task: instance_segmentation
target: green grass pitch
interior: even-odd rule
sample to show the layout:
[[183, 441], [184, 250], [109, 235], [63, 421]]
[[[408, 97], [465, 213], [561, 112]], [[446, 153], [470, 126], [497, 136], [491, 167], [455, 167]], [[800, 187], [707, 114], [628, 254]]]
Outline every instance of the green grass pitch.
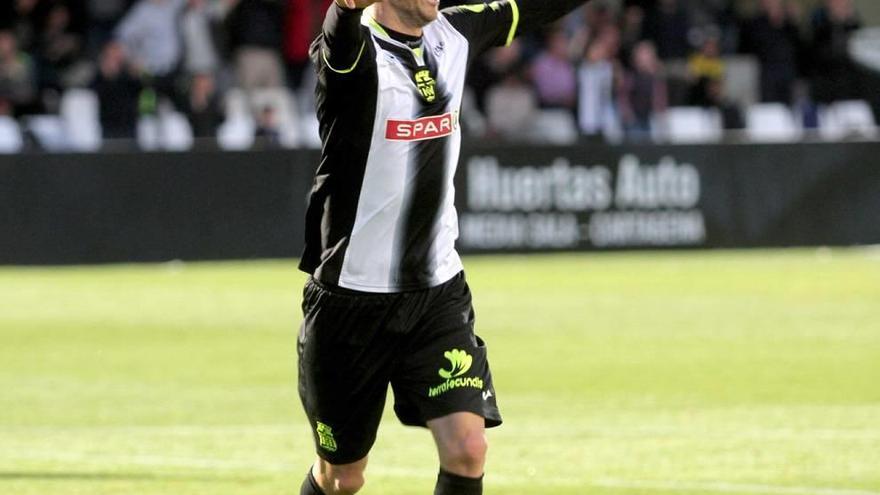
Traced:
[[[486, 484], [487, 495], [677, 494], [880, 495], [880, 253], [877, 249], [732, 252], [611, 254], [469, 258], [465, 260], [476, 303], [478, 332], [487, 340], [505, 425], [489, 434], [491, 447]], [[60, 268], [0, 268], [0, 495], [294, 495], [314, 453], [296, 393], [295, 337], [299, 322], [298, 303], [303, 278], [292, 261]], [[403, 427], [387, 412], [368, 472], [366, 495], [423, 495], [432, 493], [435, 465], [433, 446], [426, 432]]]

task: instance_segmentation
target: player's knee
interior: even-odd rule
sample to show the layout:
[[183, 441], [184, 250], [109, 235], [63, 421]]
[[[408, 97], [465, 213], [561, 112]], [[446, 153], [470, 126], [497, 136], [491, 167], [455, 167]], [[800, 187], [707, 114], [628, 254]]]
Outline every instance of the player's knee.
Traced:
[[484, 465], [488, 448], [488, 444], [484, 433], [481, 431], [467, 434], [458, 439], [448, 446], [447, 464], [450, 464], [446, 467], [454, 473], [466, 476], [475, 477], [482, 475]]
[[365, 484], [365, 478], [362, 472], [347, 472], [336, 475], [333, 480], [336, 495], [353, 495], [359, 491]]
[[320, 474], [318, 478], [318, 483], [327, 495], [353, 495], [359, 491], [365, 484], [364, 469], [366, 463], [358, 463], [342, 466], [336, 466], [322, 462], [320, 468]]
[[359, 491], [365, 484], [365, 478], [363, 472], [352, 470], [340, 470], [342, 471], [331, 472], [329, 481], [332, 486], [332, 491], [329, 495], [353, 495]]
[[488, 443], [485, 434], [482, 432], [471, 434], [465, 437], [463, 444], [463, 458], [469, 466], [479, 467], [481, 470], [484, 465], [488, 448]]

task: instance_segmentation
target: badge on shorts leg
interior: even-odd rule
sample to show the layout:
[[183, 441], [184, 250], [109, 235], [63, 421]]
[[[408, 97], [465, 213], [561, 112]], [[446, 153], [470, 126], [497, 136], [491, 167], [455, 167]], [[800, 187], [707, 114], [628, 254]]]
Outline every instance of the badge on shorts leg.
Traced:
[[331, 427], [321, 422], [316, 422], [316, 431], [318, 436], [319, 444], [321, 448], [330, 452], [337, 452], [337, 444]]
[[442, 368], [438, 370], [438, 375], [446, 381], [434, 387], [429, 387], [428, 392], [429, 397], [437, 397], [449, 391], [454, 389], [467, 387], [482, 390], [484, 385], [482, 378], [474, 376], [464, 376], [470, 369], [473, 363], [473, 357], [465, 351], [458, 349], [453, 349], [444, 353], [444, 357], [450, 362], [451, 369]]

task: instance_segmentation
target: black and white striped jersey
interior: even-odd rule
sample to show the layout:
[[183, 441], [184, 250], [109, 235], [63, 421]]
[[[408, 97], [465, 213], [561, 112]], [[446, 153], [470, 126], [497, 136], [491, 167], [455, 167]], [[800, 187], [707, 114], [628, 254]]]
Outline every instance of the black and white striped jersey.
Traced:
[[310, 196], [306, 222], [306, 247], [299, 267], [321, 282], [357, 291], [385, 293], [422, 289], [445, 283], [463, 269], [455, 247], [458, 231], [453, 182], [460, 151], [459, 113], [469, 61], [490, 47], [510, 43], [521, 27], [546, 23], [581, 4], [586, 0], [502, 0], [489, 3], [454, 7], [442, 10], [437, 20], [424, 27], [421, 38], [413, 38], [390, 31], [374, 19], [369, 8], [364, 11], [343, 9], [333, 4], [328, 11], [323, 30], [311, 49], [318, 76], [317, 107], [322, 143], [322, 156]]

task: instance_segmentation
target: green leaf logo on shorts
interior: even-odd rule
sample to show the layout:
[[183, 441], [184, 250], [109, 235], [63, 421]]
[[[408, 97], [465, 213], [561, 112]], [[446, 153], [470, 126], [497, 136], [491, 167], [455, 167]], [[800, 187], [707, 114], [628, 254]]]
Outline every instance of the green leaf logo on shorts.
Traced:
[[452, 368], [451, 370], [440, 369], [438, 372], [441, 377], [448, 380], [449, 379], [461, 376], [468, 372], [472, 365], [473, 357], [462, 350], [454, 349], [444, 353], [444, 357], [450, 361]]
[[451, 363], [451, 370], [441, 369], [438, 372], [439, 376], [445, 381], [437, 385], [429, 387], [427, 393], [428, 397], [438, 397], [452, 390], [467, 388], [482, 390], [484, 386], [484, 382], [482, 378], [478, 376], [463, 376], [471, 369], [473, 362], [473, 357], [463, 350], [458, 349], [454, 349], [444, 353], [444, 357]]

